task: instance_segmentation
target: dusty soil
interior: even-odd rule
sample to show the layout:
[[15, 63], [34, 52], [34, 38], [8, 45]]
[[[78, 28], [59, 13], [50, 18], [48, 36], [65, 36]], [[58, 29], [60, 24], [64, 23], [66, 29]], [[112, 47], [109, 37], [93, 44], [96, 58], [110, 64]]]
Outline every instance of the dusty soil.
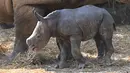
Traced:
[[[55, 69], [55, 66], [57, 62], [55, 60], [56, 56], [59, 52], [58, 48], [57, 47], [55, 42], [55, 38], [51, 38], [51, 39], [48, 44], [45, 48], [44, 47], [40, 53], [39, 51], [40, 56], [35, 58], [39, 58], [42, 60], [43, 64], [32, 64], [32, 60], [30, 59], [28, 59], [28, 55], [18, 55], [16, 59], [10, 64], [5, 65], [5, 59], [6, 57], [4, 55], [8, 56], [12, 51], [13, 46], [15, 37], [14, 36], [14, 28], [12, 29], [0, 29], [0, 54], [2, 54], [2, 56], [0, 58], [0, 73], [4, 73], [2, 72], [9, 73], [19, 73], [19, 69], [21, 73], [41, 73], [49, 71], [54, 72], [60, 72], [58, 73], [64, 72], [68, 73], [69, 72], [87, 72], [94, 73], [92, 72], [105, 73], [129, 73], [130, 71], [130, 25], [126, 25], [122, 26], [117, 26], [117, 31], [114, 32], [113, 43], [115, 50], [115, 51], [111, 58], [112, 58], [113, 61], [111, 66], [103, 66], [94, 63], [90, 61], [89, 59], [90, 63], [85, 69], [79, 69], [75, 68], [76, 62], [70, 62], [71, 66], [70, 68], [60, 69]], [[81, 47], [81, 51], [82, 51], [84, 56], [87, 56], [87, 58], [95, 58], [97, 54], [96, 52], [97, 52], [96, 48], [95, 43], [93, 40], [89, 40], [85, 42], [82, 42]], [[9, 71], [11, 72], [6, 72]]]

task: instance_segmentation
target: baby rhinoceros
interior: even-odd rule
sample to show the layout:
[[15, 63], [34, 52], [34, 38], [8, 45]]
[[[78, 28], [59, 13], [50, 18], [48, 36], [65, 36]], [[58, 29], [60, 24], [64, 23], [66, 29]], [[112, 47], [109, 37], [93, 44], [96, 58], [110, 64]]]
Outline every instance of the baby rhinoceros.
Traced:
[[42, 48], [45, 47], [51, 37], [56, 37], [57, 41], [59, 42], [60, 52], [60, 61], [58, 65], [57, 64], [57, 68], [63, 68], [68, 67], [67, 64], [67, 48], [65, 48], [65, 45], [68, 44], [71, 46], [71, 53], [75, 60], [77, 60], [79, 64], [79, 68], [84, 68], [87, 63], [86, 62], [84, 58], [81, 54], [80, 47], [81, 41], [86, 41], [93, 38], [95, 40], [97, 48], [100, 48], [101, 45], [105, 47], [106, 48], [103, 48], [105, 54], [104, 55], [103, 59], [104, 59], [106, 63], [110, 63], [111, 58], [110, 60], [112, 53], [113, 55], [114, 49], [112, 44], [112, 40], [113, 32], [115, 28], [114, 21], [112, 17], [105, 9], [96, 7], [92, 5], [88, 5], [73, 9], [67, 9], [57, 10], [52, 12], [45, 17], [43, 17], [35, 11], [34, 10], [35, 15], [39, 21], [38, 21], [36, 26], [32, 34], [29, 38], [27, 38], [26, 42], [30, 49], [37, 50]]

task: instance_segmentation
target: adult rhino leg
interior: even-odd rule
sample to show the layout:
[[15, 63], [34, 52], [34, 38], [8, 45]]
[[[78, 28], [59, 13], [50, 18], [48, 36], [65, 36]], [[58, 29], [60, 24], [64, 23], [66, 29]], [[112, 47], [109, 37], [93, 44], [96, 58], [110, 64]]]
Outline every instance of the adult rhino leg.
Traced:
[[11, 61], [17, 56], [17, 54], [21, 53], [25, 53], [26, 50], [27, 52], [27, 44], [26, 46], [25, 39], [27, 38], [22, 38], [16, 37], [15, 40], [14, 48], [12, 53], [10, 57], [9, 58], [10, 62]]
[[3, 29], [9, 29], [14, 27], [14, 25], [12, 24], [0, 23], [0, 27]]
[[14, 23], [16, 28], [15, 31], [15, 42], [13, 51], [10, 57], [8, 58], [11, 60], [13, 60], [16, 56], [18, 53], [23, 53], [28, 50], [26, 49], [28, 48], [26, 42], [26, 38], [29, 37], [29, 36], [33, 30], [36, 24], [36, 19], [35, 19], [33, 14], [32, 9], [31, 7], [23, 6], [23, 7], [15, 9], [14, 14]]
[[[66, 41], [64, 45], [63, 43], [63, 47], [65, 48], [67, 56], [67, 60], [72, 60], [73, 58], [72, 54], [71, 53], [71, 46], [69, 41]], [[56, 38], [57, 45], [59, 49], [60, 53], [58, 56], [58, 60], [60, 61], [61, 50], [60, 45], [60, 41]]]

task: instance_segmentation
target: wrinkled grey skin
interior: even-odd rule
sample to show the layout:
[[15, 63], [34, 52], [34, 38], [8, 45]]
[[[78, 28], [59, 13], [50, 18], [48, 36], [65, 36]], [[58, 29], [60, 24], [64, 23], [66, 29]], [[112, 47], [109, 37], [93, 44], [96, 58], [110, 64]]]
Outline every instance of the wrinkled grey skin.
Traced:
[[73, 9], [65, 9], [53, 11], [53, 12], [49, 14], [45, 17], [43, 17], [36, 12], [35, 11], [35, 15], [38, 19], [39, 20], [32, 34], [29, 38], [27, 38], [26, 42], [30, 49], [40, 49], [44, 47], [48, 42], [51, 36], [52, 37], [56, 37], [57, 42], [60, 49], [60, 61], [58, 65], [57, 64], [57, 68], [63, 68], [68, 67], [67, 62], [67, 57], [69, 52], [66, 50], [70, 49], [71, 53], [75, 60], [77, 60], [79, 64], [79, 68], [84, 68], [86, 64], [85, 62], [86, 62], [82, 55], [81, 54], [80, 49], [80, 45], [81, 41], [86, 41], [93, 38], [95, 40], [98, 50], [103, 48], [104, 53], [103, 58], [106, 64], [110, 64], [111, 58], [110, 60], [112, 53], [113, 55], [114, 49], [112, 43], [112, 39], [114, 28], [114, 21], [111, 15], [104, 9], [100, 8], [91, 5], [87, 5], [79, 8]]

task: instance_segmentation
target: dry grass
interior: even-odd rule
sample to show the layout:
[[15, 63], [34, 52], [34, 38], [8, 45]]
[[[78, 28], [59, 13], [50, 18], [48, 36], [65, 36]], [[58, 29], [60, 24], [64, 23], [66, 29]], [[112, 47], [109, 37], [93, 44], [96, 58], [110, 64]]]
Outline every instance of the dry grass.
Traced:
[[[8, 70], [9, 68], [12, 73], [19, 73], [19, 72], [21, 68], [21, 73], [23, 72], [26, 73], [32, 73], [31, 70], [34, 71], [40, 70], [38, 72], [38, 73], [40, 72], [42, 73], [46, 70], [53, 71], [57, 71], [59, 72], [66, 71], [64, 72], [69, 71], [69, 72], [76, 71], [80, 71], [72, 67], [73, 68], [61, 69], [56, 69], [54, 68], [55, 64], [53, 61], [54, 58], [55, 60], [57, 53], [58, 55], [59, 51], [57, 47], [55, 42], [55, 38], [51, 38], [51, 39], [46, 47], [42, 49], [39, 53], [27, 53], [23, 55], [21, 55], [19, 54], [12, 63], [8, 65], [2, 64], [0, 67], [1, 68], [6, 70], [1, 70], [0, 71], [4, 71], [4, 72], [1, 73], [9, 73], [5, 71], [7, 70], [8, 72], [7, 68]], [[112, 57], [113, 61], [113, 65], [109, 67], [104, 67], [97, 65], [93, 65], [92, 63], [92, 67], [87, 67], [86, 69], [82, 70], [81, 71], [97, 72], [108, 73], [106, 72], [121, 73], [130, 72], [130, 39], [130, 25], [126, 25], [124, 26], [119, 26], [117, 27], [117, 31], [114, 32], [113, 41], [114, 49], [115, 47], [115, 52]], [[14, 39], [14, 29], [10, 29], [12, 30], [1, 30], [0, 38], [0, 42], [3, 48], [8, 49], [4, 51], [3, 52], [7, 55], [13, 50], [11, 49], [13, 45], [12, 46]], [[85, 42], [82, 42], [81, 47], [81, 51], [83, 51], [83, 55], [91, 58], [93, 57], [94, 59], [97, 55], [96, 51], [97, 52], [96, 48], [95, 43], [93, 40], [89, 40]], [[40, 58], [41, 61], [46, 63], [33, 65], [32, 62], [34, 57], [35, 58], [36, 58], [38, 62]], [[2, 59], [1, 58], [0, 62], [2, 62], [6, 60]], [[17, 71], [13, 72], [15, 68], [16, 70]], [[49, 61], [51, 61], [52, 59], [52, 62], [51, 64]], [[4, 37], [2, 36], [8, 36], [6, 37], [2, 38]], [[44, 62], [47, 61], [49, 62], [49, 63]], [[35, 57], [35, 55], [39, 55], [37, 56]], [[41, 72], [42, 70], [43, 72]], [[43, 68], [45, 69], [42, 69]]]
[[5, 69], [0, 69], [0, 73], [54, 73], [56, 72], [46, 71], [43, 69], [7, 69], [9, 70]]
[[0, 52], [1, 54], [5, 54], [11, 47], [11, 43], [13, 42], [4, 42], [0, 43]]

